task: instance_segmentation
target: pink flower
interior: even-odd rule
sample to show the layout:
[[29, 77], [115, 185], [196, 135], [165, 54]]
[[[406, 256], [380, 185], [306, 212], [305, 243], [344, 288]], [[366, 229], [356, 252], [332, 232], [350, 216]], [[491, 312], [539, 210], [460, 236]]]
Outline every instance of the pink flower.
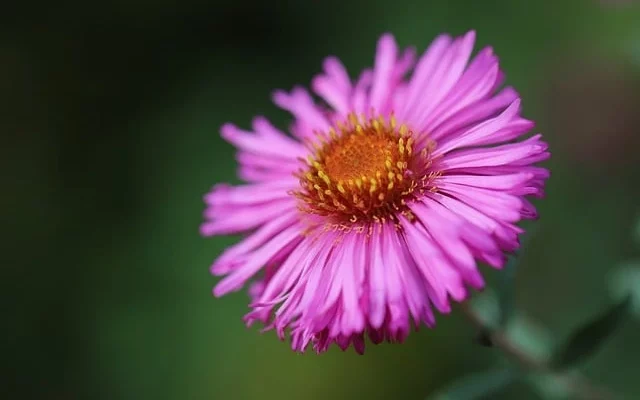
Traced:
[[451, 312], [451, 299], [459, 302], [468, 298], [468, 287], [480, 289], [485, 285], [477, 264], [478, 260], [499, 269], [505, 263], [505, 254], [519, 248], [517, 221], [536, 217], [536, 210], [525, 196], [542, 197], [548, 170], [532, 165], [550, 156], [539, 134], [517, 142], [534, 124], [520, 116], [520, 98], [512, 87], [501, 88], [504, 76], [490, 47], [482, 50], [469, 62], [476, 35], [473, 31], [457, 39], [441, 34], [416, 62], [414, 49], [400, 52], [393, 37], [387, 33], [379, 39], [373, 68], [364, 70], [353, 83], [341, 62], [332, 56], [324, 60], [323, 73], [313, 78], [312, 89], [327, 105], [318, 104], [304, 88], [296, 87], [289, 93], [277, 90], [273, 97], [275, 103], [295, 116], [289, 137], [262, 117], [255, 118], [250, 132], [229, 124], [222, 126], [222, 136], [238, 148], [239, 176], [248, 183], [237, 187], [218, 185], [205, 197], [207, 207], [201, 233], [206, 236], [248, 233], [242, 241], [226, 250], [211, 266], [212, 274], [225, 276], [213, 290], [216, 297], [240, 289], [250, 280], [251, 310], [244, 318], [249, 325], [259, 320], [283, 339], [289, 331], [293, 350], [303, 352], [310, 343], [317, 352], [323, 352], [335, 341], [343, 350], [353, 344], [357, 352], [363, 353], [365, 334], [376, 344], [384, 340], [402, 342], [412, 326], [435, 325], [433, 307], [441, 313]]

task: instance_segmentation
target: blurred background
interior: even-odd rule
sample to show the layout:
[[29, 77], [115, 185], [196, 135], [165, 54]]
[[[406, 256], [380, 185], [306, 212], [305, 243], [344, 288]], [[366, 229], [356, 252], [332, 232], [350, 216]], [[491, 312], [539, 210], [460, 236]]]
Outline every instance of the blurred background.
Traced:
[[[474, 344], [474, 331], [458, 312], [438, 318], [438, 329], [411, 334], [405, 345], [369, 345], [364, 357], [335, 348], [321, 356], [294, 353], [271, 332], [246, 329], [241, 319], [249, 301], [245, 291], [214, 300], [210, 290], [217, 280], [207, 272], [211, 261], [236, 238], [203, 239], [197, 234], [203, 209], [202, 196], [215, 182], [234, 181], [234, 149], [219, 138], [219, 126], [228, 120], [248, 128], [253, 115], [263, 114], [285, 128], [290, 118], [270, 102], [271, 90], [309, 83], [326, 55], [338, 55], [354, 76], [371, 63], [378, 35], [392, 31], [402, 46], [415, 45], [421, 52], [441, 31], [458, 35], [476, 28], [479, 46], [493, 45], [511, 84], [522, 94], [525, 117], [536, 120], [553, 153], [546, 200], [537, 202], [542, 218], [520, 261], [514, 286], [519, 325], [512, 329], [531, 350], [542, 353], [586, 319], [610, 304], [609, 275], [616, 267], [640, 255], [631, 233], [640, 210], [640, 6], [630, 1], [399, 1], [226, 1], [116, 0], [108, 2], [14, 2], [3, 7], [0, 28], [0, 85], [2, 99], [0, 162], [3, 173], [2, 222], [5, 233], [2, 269], [4, 374], [0, 394], [3, 398], [74, 399], [423, 399], [467, 373], [483, 371], [501, 361], [499, 351]], [[633, 398], [640, 398], [639, 320], [631, 321], [581, 369], [586, 376]], [[546, 398], [545, 388], [516, 383], [489, 398]], [[500, 275], [486, 269], [492, 283]], [[492, 289], [484, 293], [490, 306]]]

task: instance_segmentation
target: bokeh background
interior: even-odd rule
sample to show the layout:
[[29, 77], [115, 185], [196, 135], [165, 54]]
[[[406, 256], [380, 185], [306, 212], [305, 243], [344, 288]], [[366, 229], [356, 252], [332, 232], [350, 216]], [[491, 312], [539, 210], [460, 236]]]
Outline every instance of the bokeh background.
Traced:
[[[537, 121], [553, 152], [547, 199], [537, 202], [542, 218], [520, 261], [515, 280], [515, 298], [523, 343], [542, 354], [584, 320], [611, 303], [608, 273], [640, 252], [631, 235], [640, 207], [640, 7], [632, 1], [366, 1], [227, 1], [116, 0], [107, 2], [15, 2], [4, 6], [0, 22], [0, 61], [2, 209], [3, 360], [5, 370], [0, 392], [5, 399], [422, 399], [466, 374], [485, 370], [501, 361], [499, 351], [474, 344], [474, 331], [458, 312], [438, 318], [438, 329], [411, 334], [405, 345], [368, 346], [366, 356], [334, 349], [321, 356], [295, 354], [273, 334], [245, 328], [241, 320], [249, 300], [245, 291], [217, 300], [210, 293], [216, 279], [208, 274], [209, 263], [236, 238], [199, 238], [203, 194], [217, 181], [235, 181], [233, 148], [219, 138], [219, 126], [228, 120], [247, 127], [253, 115], [264, 114], [284, 128], [290, 118], [270, 103], [271, 90], [309, 83], [326, 55], [339, 55], [353, 76], [372, 63], [376, 40], [382, 32], [392, 31], [402, 46], [414, 45], [422, 51], [439, 32], [458, 34], [476, 28], [479, 46], [493, 45], [509, 81], [522, 95], [525, 115]], [[636, 399], [640, 397], [639, 321], [631, 321], [581, 369], [591, 379]], [[545, 398], [549, 393], [518, 382], [490, 398]], [[486, 270], [493, 283], [500, 274]]]

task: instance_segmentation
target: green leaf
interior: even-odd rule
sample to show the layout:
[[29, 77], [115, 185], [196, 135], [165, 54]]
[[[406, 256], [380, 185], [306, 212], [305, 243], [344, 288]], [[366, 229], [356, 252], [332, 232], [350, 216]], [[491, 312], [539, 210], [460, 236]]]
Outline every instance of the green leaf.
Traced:
[[473, 312], [477, 314], [483, 322], [484, 326], [491, 328], [496, 327], [500, 316], [500, 312], [498, 296], [497, 292], [491, 288], [486, 288], [484, 292], [479, 295], [472, 298], [471, 306], [473, 310]]
[[555, 369], [566, 369], [582, 361], [595, 352], [617, 329], [629, 314], [632, 297], [628, 295], [621, 301], [577, 330], [564, 344], [557, 349], [551, 360], [550, 365]]
[[528, 383], [531, 388], [540, 395], [542, 399], [566, 399], [571, 398], [570, 393], [570, 388], [565, 384], [559, 380], [557, 376], [550, 374], [530, 373], [525, 378], [525, 382]]
[[518, 375], [515, 371], [504, 368], [468, 375], [454, 381], [447, 387], [428, 397], [427, 400], [471, 400], [487, 398], [492, 398], [488, 396], [493, 394], [504, 388], [515, 380]]
[[630, 295], [632, 298], [630, 310], [633, 315], [640, 318], [640, 260], [628, 261], [617, 268], [609, 275], [609, 285], [610, 291], [614, 299], [619, 300], [624, 298]]
[[548, 359], [553, 349], [554, 338], [551, 332], [544, 327], [538, 324], [524, 313], [518, 313], [511, 319], [505, 328], [505, 331], [510, 339], [519, 346], [522, 350], [539, 359]]

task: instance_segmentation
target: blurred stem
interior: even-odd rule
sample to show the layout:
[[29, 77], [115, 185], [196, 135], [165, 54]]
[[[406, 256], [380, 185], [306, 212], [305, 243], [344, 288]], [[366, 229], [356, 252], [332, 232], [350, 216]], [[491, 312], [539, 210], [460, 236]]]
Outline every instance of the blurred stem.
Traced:
[[499, 329], [493, 329], [485, 324], [481, 317], [473, 310], [469, 301], [460, 304], [462, 310], [465, 315], [476, 328], [481, 332], [486, 332], [493, 346], [500, 349], [508, 356], [520, 364], [521, 366], [530, 371], [548, 374], [553, 377], [571, 393], [576, 399], [591, 400], [619, 400], [623, 398], [602, 387], [597, 386], [584, 377], [579, 375], [570, 375], [553, 371], [545, 361], [536, 358], [524, 350], [511, 340], [503, 330]]

